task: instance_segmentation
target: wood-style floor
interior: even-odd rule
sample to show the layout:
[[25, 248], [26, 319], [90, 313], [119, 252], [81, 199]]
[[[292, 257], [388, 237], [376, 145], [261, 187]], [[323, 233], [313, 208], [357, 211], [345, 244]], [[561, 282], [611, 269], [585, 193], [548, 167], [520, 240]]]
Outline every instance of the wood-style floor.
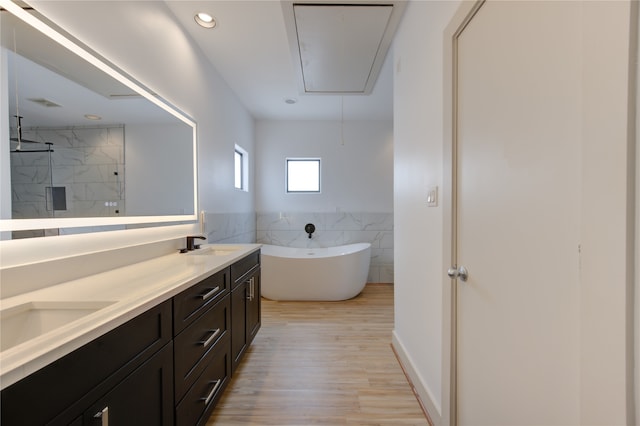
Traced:
[[206, 425], [429, 425], [390, 346], [393, 323], [393, 286], [388, 284], [369, 284], [359, 297], [343, 302], [278, 302], [262, 299], [262, 327]]

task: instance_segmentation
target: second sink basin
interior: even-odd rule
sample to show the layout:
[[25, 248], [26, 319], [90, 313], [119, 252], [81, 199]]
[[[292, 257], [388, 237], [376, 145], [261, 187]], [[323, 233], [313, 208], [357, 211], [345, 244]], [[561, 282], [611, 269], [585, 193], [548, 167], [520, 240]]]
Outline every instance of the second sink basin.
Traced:
[[241, 248], [236, 246], [212, 245], [207, 246], [203, 246], [199, 249], [194, 250], [189, 252], [189, 254], [196, 255], [204, 255], [223, 256], [232, 254]]
[[83, 317], [115, 303], [110, 301], [46, 301], [39, 302], [35, 301], [8, 308], [0, 311], [0, 351], [4, 351]]

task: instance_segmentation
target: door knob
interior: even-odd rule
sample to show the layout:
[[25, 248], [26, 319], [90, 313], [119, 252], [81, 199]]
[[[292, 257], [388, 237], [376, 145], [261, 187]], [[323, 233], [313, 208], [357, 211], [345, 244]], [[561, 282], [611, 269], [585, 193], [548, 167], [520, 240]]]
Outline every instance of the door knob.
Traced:
[[466, 282], [468, 278], [468, 270], [463, 266], [458, 267], [452, 266], [452, 267], [448, 269], [447, 273], [450, 278], [455, 279], [457, 278], [464, 282]]

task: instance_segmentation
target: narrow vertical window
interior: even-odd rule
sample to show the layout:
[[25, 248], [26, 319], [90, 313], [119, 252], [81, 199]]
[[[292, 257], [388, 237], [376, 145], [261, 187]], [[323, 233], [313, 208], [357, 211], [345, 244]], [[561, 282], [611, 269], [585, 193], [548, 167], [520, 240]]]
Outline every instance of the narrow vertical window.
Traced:
[[248, 191], [248, 155], [246, 151], [239, 146], [235, 144], [234, 161], [234, 187], [244, 191]]
[[320, 182], [321, 160], [318, 158], [286, 158], [286, 191], [289, 193], [303, 192], [308, 193], [320, 193]]

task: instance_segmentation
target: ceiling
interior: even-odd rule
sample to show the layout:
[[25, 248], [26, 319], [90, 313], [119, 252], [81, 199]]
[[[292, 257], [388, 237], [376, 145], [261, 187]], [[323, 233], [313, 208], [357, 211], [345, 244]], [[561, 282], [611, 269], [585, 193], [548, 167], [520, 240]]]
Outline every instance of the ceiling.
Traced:
[[[256, 119], [287, 120], [393, 120], [393, 84], [392, 53], [387, 51], [404, 6], [404, 1], [384, 0], [350, 0], [347, 5], [343, 0], [326, 0], [322, 4], [313, 0], [210, 0], [204, 1], [164, 0], [170, 10], [249, 111]], [[162, 119], [163, 114], [156, 116], [155, 106], [140, 98], [127, 96], [129, 90], [110, 79], [105, 79], [88, 72], [84, 63], [56, 48], [55, 43], [46, 43], [42, 35], [3, 12], [2, 44], [11, 51], [17, 38], [21, 53], [27, 57], [40, 58], [38, 64], [21, 64], [20, 78], [9, 89], [20, 94], [20, 115], [25, 117], [23, 127], [56, 125], [59, 121], [76, 125], [88, 125], [82, 114], [98, 112], [104, 119], [100, 122], [130, 122], [133, 116], [144, 123]], [[194, 14], [204, 10], [216, 18], [217, 26], [206, 30], [195, 23]], [[65, 108], [43, 108], [37, 100], [50, 101]], [[108, 101], [121, 92], [124, 97], [116, 104]], [[80, 84], [66, 83], [51, 70]], [[50, 84], [52, 78], [61, 79], [59, 84]], [[82, 75], [92, 75], [88, 81], [83, 81]], [[18, 99], [12, 91], [10, 100]], [[131, 114], [129, 107], [134, 108], [137, 114]], [[298, 33], [306, 36], [298, 41]], [[17, 110], [17, 104], [9, 107]]]
[[[309, 38], [296, 45], [296, 32], [301, 32], [301, 20], [292, 20], [293, 2], [273, 0], [182, 1], [165, 0], [168, 7], [255, 119], [277, 120], [391, 120], [393, 115], [393, 74], [391, 53], [378, 54], [376, 63], [363, 67], [350, 60], [366, 51], [386, 51], [404, 6], [403, 2], [373, 0], [369, 1], [330, 2], [361, 6], [372, 3], [389, 5], [394, 4], [392, 19], [373, 12], [370, 20], [357, 10], [349, 13], [355, 20], [339, 28], [326, 26], [326, 37], [331, 41], [325, 43], [322, 29], [325, 25], [307, 13], [303, 16], [306, 23], [310, 23]], [[321, 94], [304, 93], [301, 64], [313, 64], [320, 72], [314, 81], [320, 82], [326, 77], [330, 80], [347, 81], [351, 70], [361, 68], [379, 74], [370, 76], [369, 87], [357, 94], [351, 94], [349, 89], [320, 89]], [[195, 24], [194, 15], [199, 12], [207, 12], [216, 19], [217, 25], [212, 29], [206, 29]], [[321, 53], [301, 58], [295, 54], [312, 45], [319, 47]], [[381, 36], [380, 25], [387, 29], [384, 40], [374, 39]], [[338, 48], [347, 50], [340, 58], [335, 55]], [[358, 49], [348, 51], [353, 42]], [[308, 0], [299, 0], [297, 4], [308, 3]], [[293, 98], [297, 103], [286, 103]], [[313, 81], [306, 77], [305, 82]]]

